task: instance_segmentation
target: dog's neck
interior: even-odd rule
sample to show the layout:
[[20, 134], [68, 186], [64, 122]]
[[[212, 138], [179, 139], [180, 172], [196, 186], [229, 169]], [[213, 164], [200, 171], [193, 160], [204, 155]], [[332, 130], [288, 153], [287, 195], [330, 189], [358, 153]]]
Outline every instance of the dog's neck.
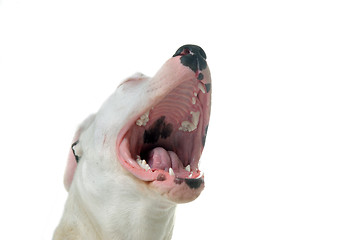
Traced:
[[[70, 240], [77, 239], [97, 240], [130, 239], [171, 239], [174, 223], [174, 219], [176, 204], [163, 200], [160, 196], [156, 197], [147, 193], [139, 194], [139, 190], [144, 188], [141, 186], [129, 186], [134, 187], [131, 192], [128, 185], [116, 193], [106, 192], [106, 188], [100, 191], [103, 197], [98, 197], [98, 189], [93, 189], [96, 196], [87, 194], [90, 190], [82, 191], [83, 188], [89, 186], [83, 186], [78, 181], [74, 181], [70, 189], [63, 216], [54, 236], [54, 240], [62, 240], [66, 239]], [[109, 185], [109, 181], [105, 184]], [[115, 189], [110, 187], [109, 189]]]

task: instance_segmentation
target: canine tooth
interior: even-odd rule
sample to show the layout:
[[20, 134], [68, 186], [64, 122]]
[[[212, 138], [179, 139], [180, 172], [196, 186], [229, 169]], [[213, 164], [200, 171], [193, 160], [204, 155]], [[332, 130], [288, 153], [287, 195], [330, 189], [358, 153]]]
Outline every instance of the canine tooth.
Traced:
[[170, 166], [169, 171], [170, 176], [175, 176], [175, 175], [173, 170]]
[[196, 102], [196, 98], [194, 97], [192, 97], [192, 104], [195, 104]]
[[142, 115], [140, 117], [136, 122], [136, 125], [141, 126], [146, 126], [146, 125], [149, 120], [149, 111], [146, 112]]
[[200, 83], [199, 82], [198, 86], [200, 90], [204, 93], [205, 93], [205, 89], [203, 85]]
[[187, 165], [185, 168], [186, 171], [190, 172], [190, 165]]
[[194, 92], [194, 96], [197, 97], [197, 92]]

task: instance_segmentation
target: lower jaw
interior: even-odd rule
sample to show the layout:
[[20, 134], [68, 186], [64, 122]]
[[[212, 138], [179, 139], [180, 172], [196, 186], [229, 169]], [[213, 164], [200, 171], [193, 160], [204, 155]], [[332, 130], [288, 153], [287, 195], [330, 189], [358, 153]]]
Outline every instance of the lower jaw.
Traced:
[[204, 188], [204, 178], [203, 174], [199, 171], [195, 172], [192, 178], [184, 178], [176, 176], [170, 175], [164, 170], [150, 170], [146, 171], [138, 166], [136, 162], [132, 159], [128, 150], [128, 143], [127, 139], [123, 139], [119, 146], [118, 158], [122, 166], [133, 175], [140, 181], [147, 183], [147, 186], [152, 189], [159, 194], [166, 197], [166, 198], [175, 203], [184, 203], [192, 201], [198, 197]]
[[201, 180], [201, 183], [198, 188], [190, 188], [188, 184], [186, 183], [186, 179], [182, 179], [178, 178], [170, 179], [170, 178], [163, 181], [154, 181], [149, 184], [149, 187], [153, 189], [161, 195], [164, 196], [171, 201], [175, 203], [185, 203], [190, 202], [194, 200], [200, 195], [204, 188], [205, 187], [204, 182], [204, 178], [202, 177], [199, 181]]

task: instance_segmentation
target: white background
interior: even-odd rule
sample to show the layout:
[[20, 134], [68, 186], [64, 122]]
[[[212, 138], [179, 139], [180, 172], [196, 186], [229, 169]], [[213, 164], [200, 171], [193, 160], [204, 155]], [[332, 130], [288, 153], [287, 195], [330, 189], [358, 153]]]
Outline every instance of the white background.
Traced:
[[96, 111], [102, 103], [114, 90], [121, 80], [139, 70], [150, 76], [183, 44], [191, 43], [201, 45], [206, 52], [213, 79], [213, 107], [207, 143], [202, 159], [202, 167], [206, 175], [206, 188], [200, 198], [192, 203], [179, 206], [173, 239], [292, 239], [360, 239], [360, 8], [356, 1], [180, 1], [0, 0], [0, 161], [0, 218], [1, 222], [0, 239], [49, 239], [61, 216], [66, 196], [62, 181], [68, 151], [75, 128], [87, 115]]

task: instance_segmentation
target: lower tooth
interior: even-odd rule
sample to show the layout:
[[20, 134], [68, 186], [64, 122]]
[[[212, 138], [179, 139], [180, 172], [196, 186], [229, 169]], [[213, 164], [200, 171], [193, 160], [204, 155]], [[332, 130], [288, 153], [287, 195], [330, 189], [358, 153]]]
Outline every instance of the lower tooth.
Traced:
[[136, 160], [139, 166], [143, 169], [147, 171], [151, 169], [150, 167], [145, 160], [141, 160], [140, 155], [139, 157], [138, 155]]
[[139, 155], [138, 154], [136, 160], [139, 166], [140, 164], [141, 166], [141, 159]]
[[174, 172], [172, 168], [169, 168], [169, 172], [170, 176], [175, 176]]

